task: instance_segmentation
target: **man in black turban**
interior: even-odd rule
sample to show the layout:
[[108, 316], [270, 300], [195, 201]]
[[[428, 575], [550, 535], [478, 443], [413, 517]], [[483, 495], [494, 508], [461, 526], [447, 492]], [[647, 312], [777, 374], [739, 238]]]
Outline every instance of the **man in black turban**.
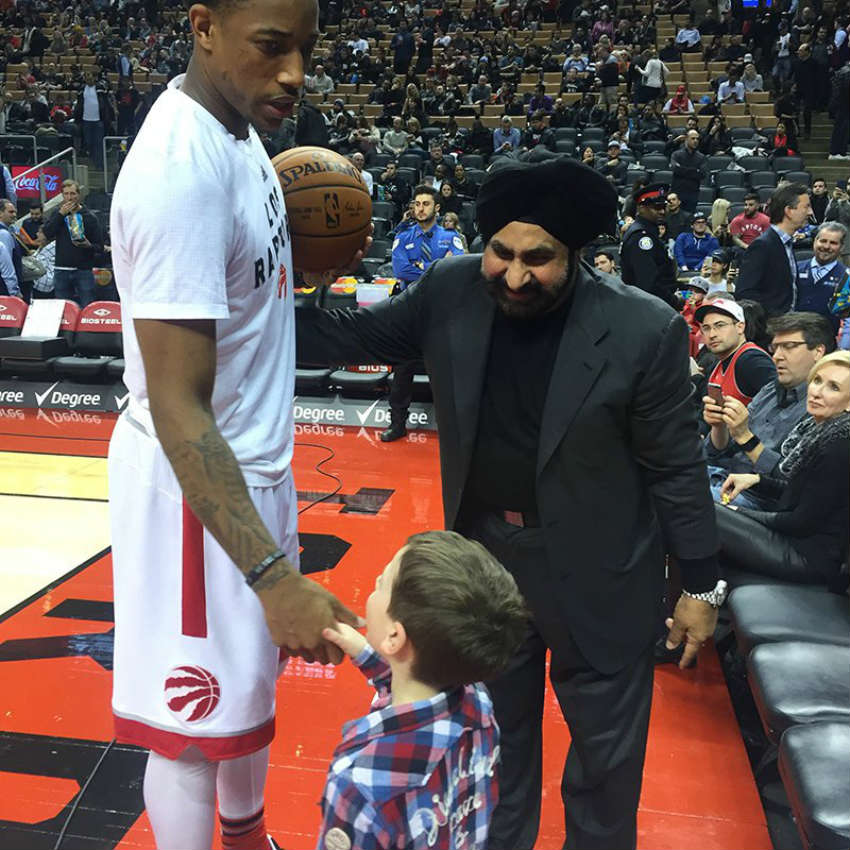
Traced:
[[396, 363], [422, 357], [429, 375], [439, 433], [445, 525], [481, 542], [514, 576], [532, 614], [527, 638], [502, 676], [488, 683], [501, 731], [500, 798], [486, 846], [491, 850], [533, 848], [540, 815], [544, 678], [547, 650], [551, 651], [550, 679], [573, 737], [562, 784], [568, 849], [625, 850], [634, 846], [653, 680], [653, 646], [658, 635], [666, 553], [679, 560], [685, 590], [676, 607], [668, 640], [682, 646], [681, 666], [687, 666], [713, 631], [723, 588], [717, 581], [715, 521], [690, 391], [687, 325], [667, 304], [584, 263], [581, 247], [613, 226], [617, 196], [603, 176], [567, 158], [533, 165], [511, 163], [492, 173], [482, 185], [476, 212], [485, 252], [440, 260], [400, 296], [361, 310], [298, 310], [297, 359], [302, 364]]

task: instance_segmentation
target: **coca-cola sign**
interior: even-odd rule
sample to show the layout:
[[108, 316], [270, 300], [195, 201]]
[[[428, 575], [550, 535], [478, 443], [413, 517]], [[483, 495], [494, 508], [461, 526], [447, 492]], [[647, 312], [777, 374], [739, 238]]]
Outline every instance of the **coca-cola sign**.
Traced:
[[[19, 198], [35, 199], [40, 197], [38, 171], [33, 171], [22, 177], [17, 176], [27, 171], [29, 167], [12, 165], [11, 170]], [[44, 181], [46, 200], [61, 193], [62, 183], [65, 178], [61, 167], [53, 166], [45, 166], [42, 170]]]

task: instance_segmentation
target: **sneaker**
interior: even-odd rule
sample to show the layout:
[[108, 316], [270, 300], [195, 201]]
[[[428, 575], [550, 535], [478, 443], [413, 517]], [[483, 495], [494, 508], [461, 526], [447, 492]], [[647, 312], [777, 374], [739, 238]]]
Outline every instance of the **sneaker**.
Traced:
[[831, 154], [828, 156], [828, 160], [850, 160], [850, 155], [842, 154]]
[[269, 846], [269, 850], [283, 850], [280, 846], [273, 838], [269, 833], [267, 836]]

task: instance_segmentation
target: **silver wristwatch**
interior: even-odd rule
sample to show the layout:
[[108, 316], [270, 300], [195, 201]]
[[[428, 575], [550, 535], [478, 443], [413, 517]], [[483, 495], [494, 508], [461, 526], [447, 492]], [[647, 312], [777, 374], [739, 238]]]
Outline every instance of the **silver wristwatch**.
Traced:
[[707, 592], [697, 593], [691, 593], [683, 589], [682, 595], [695, 599], [709, 603], [713, 608], [719, 608], [723, 603], [727, 595], [727, 582], [724, 580], [719, 580], [717, 584], [713, 590]]

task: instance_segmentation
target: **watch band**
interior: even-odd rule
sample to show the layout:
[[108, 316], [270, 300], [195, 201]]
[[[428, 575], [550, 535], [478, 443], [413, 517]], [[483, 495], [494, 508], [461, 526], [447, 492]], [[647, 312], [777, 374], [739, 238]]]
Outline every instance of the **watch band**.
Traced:
[[738, 443], [739, 447], [745, 452], [749, 452], [756, 448], [760, 443], [760, 439], [755, 434], [751, 438], [744, 443]]
[[275, 562], [286, 557], [284, 552], [278, 549], [250, 570], [245, 576], [245, 580], [250, 588], [262, 577]]
[[716, 586], [710, 591], [698, 593], [691, 593], [686, 590], [682, 589], [682, 595], [701, 601], [706, 602], [715, 608], [719, 608], [725, 600], [727, 593], [727, 582], [724, 580], [719, 580]]

